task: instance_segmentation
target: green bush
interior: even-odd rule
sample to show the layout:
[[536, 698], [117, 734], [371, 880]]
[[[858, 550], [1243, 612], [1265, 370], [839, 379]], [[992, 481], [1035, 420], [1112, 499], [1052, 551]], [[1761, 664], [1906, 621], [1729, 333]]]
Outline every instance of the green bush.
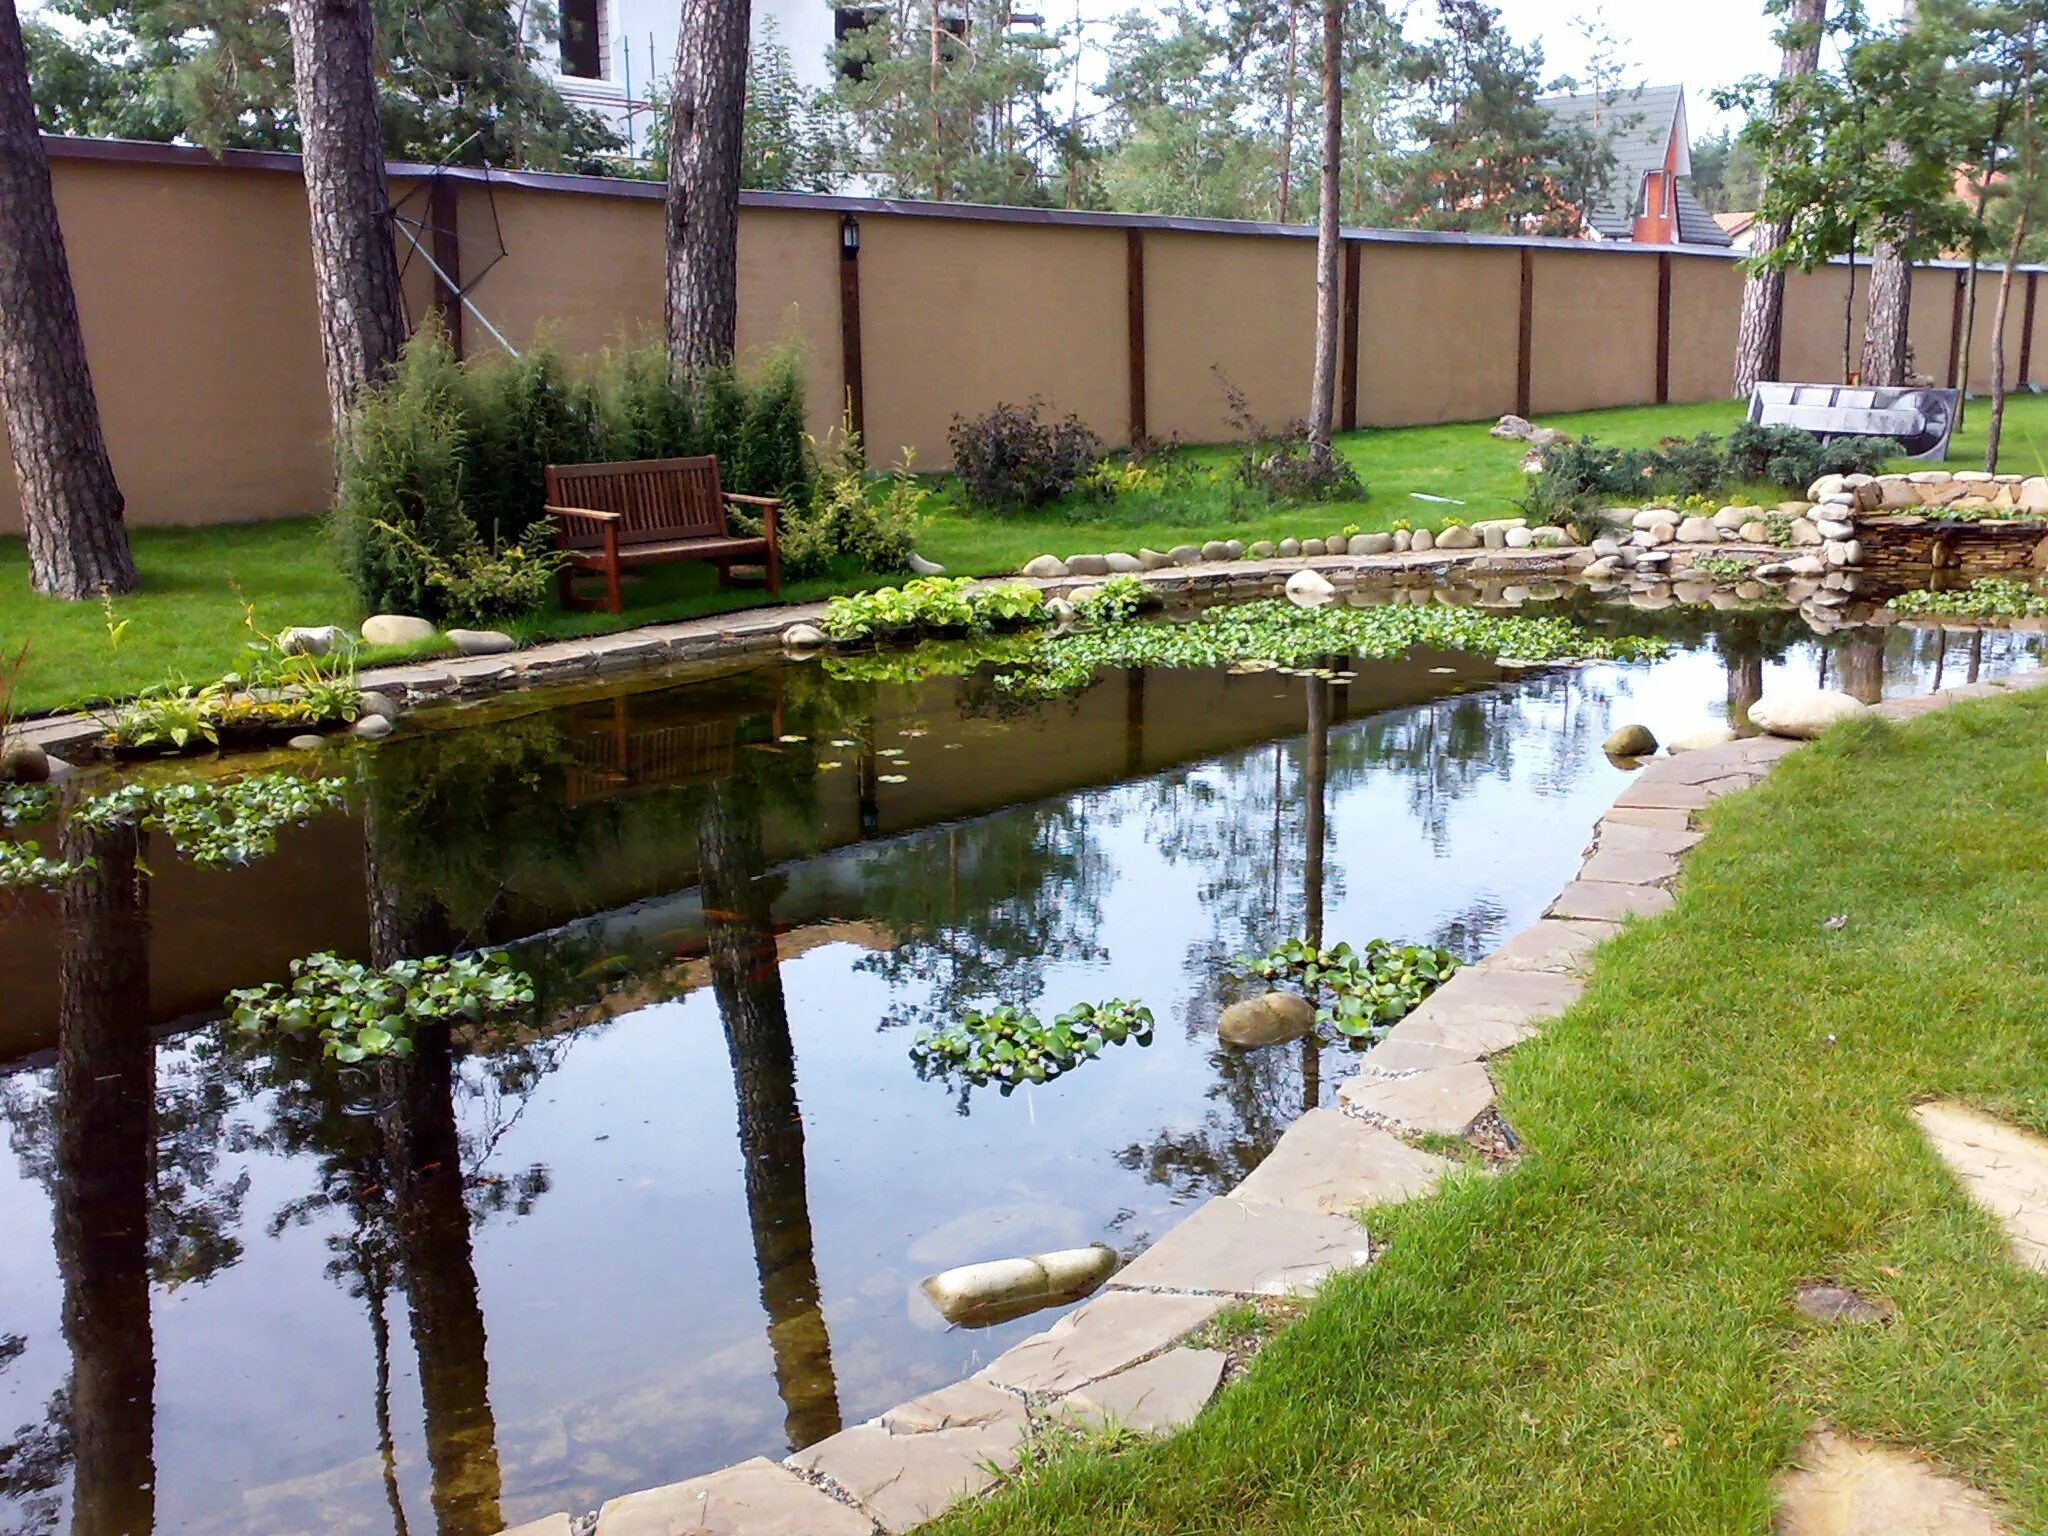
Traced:
[[810, 488], [801, 367], [793, 350], [774, 354], [754, 381], [717, 368], [686, 382], [671, 379], [665, 352], [654, 346], [620, 348], [603, 354], [588, 377], [579, 377], [546, 339], [518, 359], [499, 355], [458, 363], [442, 328], [430, 321], [408, 344], [390, 381], [365, 395], [344, 445], [333, 526], [342, 565], [365, 607], [435, 618], [474, 617], [484, 607], [507, 619], [544, 602], [546, 581], [531, 574], [545, 499], [545, 465], [715, 454], [726, 490], [805, 501]]
[[908, 570], [917, 537], [927, 519], [923, 508], [929, 494], [902, 465], [892, 472], [878, 496], [868, 477], [864, 446], [858, 434], [845, 425], [832, 460], [818, 467], [808, 505], [796, 501], [785, 506], [780, 518], [783, 572], [795, 578], [817, 576], [843, 560], [868, 571], [886, 574]]
[[341, 448], [339, 489], [331, 523], [341, 567], [367, 609], [438, 617], [442, 608], [414, 547], [452, 551], [476, 535], [464, 501], [466, 442], [461, 375], [443, 330], [429, 324], [409, 342], [390, 381], [364, 397]]

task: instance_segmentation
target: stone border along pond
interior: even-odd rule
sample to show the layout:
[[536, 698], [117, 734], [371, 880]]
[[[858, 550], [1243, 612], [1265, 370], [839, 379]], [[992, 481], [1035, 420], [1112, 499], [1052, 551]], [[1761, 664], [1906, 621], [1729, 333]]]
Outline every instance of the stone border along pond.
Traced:
[[[969, 1379], [924, 1395], [775, 1463], [762, 1457], [675, 1484], [617, 1497], [581, 1520], [561, 1512], [511, 1529], [504, 1536], [872, 1536], [909, 1531], [999, 1484], [1020, 1466], [1026, 1441], [1046, 1428], [1110, 1423], [1143, 1434], [1164, 1435], [1189, 1424], [1223, 1386], [1228, 1357], [1186, 1341], [1227, 1306], [1247, 1299], [1309, 1296], [1329, 1274], [1369, 1264], [1376, 1250], [1359, 1212], [1425, 1195], [1455, 1163], [1416, 1144], [1426, 1138], [1463, 1139], [1494, 1166], [1512, 1159], [1514, 1132], [1498, 1117], [1489, 1060], [1525, 1040], [1580, 997], [1593, 951], [1628, 919], [1668, 912], [1682, 856], [1702, 839], [1693, 815], [1724, 794], [1756, 785], [1800, 740], [1767, 735], [1649, 760], [1600, 820], [1581, 868], [1539, 919], [1445, 983], [1360, 1057], [1334, 1108], [1309, 1110], [1286, 1131], [1267, 1158], [1231, 1193], [1210, 1199], [1052, 1327], [1019, 1343]], [[1892, 721], [2016, 688], [2048, 686], [2048, 670], [1866, 706]]]
[[[1584, 548], [1563, 528], [1528, 529], [1525, 519], [1496, 519], [1444, 529], [1252, 544], [1229, 540], [1159, 552], [1036, 559], [1023, 576], [1051, 596], [1074, 597], [1108, 574], [1130, 573], [1166, 598], [1195, 601], [1275, 595], [1284, 590], [1313, 602], [1340, 588], [1370, 584], [1398, 597], [1401, 579], [1440, 578], [1456, 572], [1577, 580], [1605, 593], [1627, 586], [1632, 604], [1650, 609], [1704, 600], [1731, 607], [1777, 595], [1798, 609], [1818, 633], [1840, 626], [1834, 610], [1849, 603], [1861, 580], [1849, 557], [1862, 558], [1855, 533], [1865, 502], [1876, 508], [1907, 494], [1940, 494], [1927, 479], [1980, 490], [1967, 471], [1951, 476], [1826, 477], [1811, 488], [1820, 501], [1783, 503], [1777, 511], [1729, 507], [1709, 520], [1662, 508], [1611, 510], [1614, 532]], [[502, 651], [373, 668], [357, 677], [371, 720], [359, 721], [353, 735], [388, 735], [386, 710], [400, 712], [520, 690], [585, 683], [665, 666], [703, 662], [783, 646], [789, 630], [814, 635], [826, 604], [818, 602], [754, 608]], [[91, 746], [104, 732], [91, 714], [77, 713], [16, 722], [9, 737], [61, 759]], [[1989, 485], [2025, 516], [2037, 502], [2048, 507], [2048, 478], [2007, 477]], [[1704, 555], [1749, 560], [1749, 570], [1731, 584], [1684, 580], [1686, 569]], [[1794, 555], [1774, 544], [1751, 542], [1745, 536], [1772, 530], [1751, 514], [1780, 520], [1787, 540], [1845, 552], [1840, 556]], [[1509, 586], [1502, 595], [1508, 603], [1560, 594]], [[1414, 587], [1408, 597], [1430, 601], [1428, 587]], [[1842, 517], [1807, 516], [1840, 509]]]

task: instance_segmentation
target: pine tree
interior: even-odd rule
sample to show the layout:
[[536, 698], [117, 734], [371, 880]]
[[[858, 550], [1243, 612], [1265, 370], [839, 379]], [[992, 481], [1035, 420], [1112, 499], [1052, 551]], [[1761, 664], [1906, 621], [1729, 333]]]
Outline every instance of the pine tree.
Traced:
[[690, 0], [685, 6], [669, 101], [666, 318], [671, 365], [680, 370], [694, 371], [731, 362], [736, 345], [738, 210], [750, 20], [750, 0]]
[[0, 0], [0, 392], [22, 505], [33, 585], [38, 591], [74, 599], [132, 591], [138, 582], [123, 522], [124, 503], [105, 446], [48, 166], [37, 131], [24, 40], [13, 0]]

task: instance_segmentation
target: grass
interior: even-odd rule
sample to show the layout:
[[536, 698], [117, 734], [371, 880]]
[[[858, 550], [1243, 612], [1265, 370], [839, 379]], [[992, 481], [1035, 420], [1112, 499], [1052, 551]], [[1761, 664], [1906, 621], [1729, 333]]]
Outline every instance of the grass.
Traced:
[[[137, 530], [133, 539], [144, 590], [117, 602], [118, 617], [131, 621], [118, 648], [109, 645], [103, 615], [96, 605], [68, 603], [29, 594], [25, 549], [19, 539], [0, 540], [0, 647], [29, 641], [31, 654], [15, 701], [18, 709], [43, 712], [128, 693], [169, 676], [203, 682], [234, 666], [245, 636], [237, 584], [256, 606], [259, 625], [272, 630], [292, 624], [357, 623], [363, 616], [324, 548], [317, 520], [299, 519], [201, 530]], [[1515, 514], [1523, 483], [1520, 445], [1491, 439], [1485, 423], [1347, 433], [1339, 443], [1371, 490], [1367, 502], [1233, 511], [1226, 488], [1209, 482], [1169, 498], [1142, 496], [1106, 506], [1071, 501], [1025, 518], [970, 516], [942, 486], [920, 551], [959, 575], [1011, 572], [1035, 555], [1171, 546], [1215, 538], [1321, 537], [1350, 525], [1372, 532], [1404, 519], [1418, 526]], [[766, 601], [759, 589], [719, 590], [708, 566], [655, 568], [631, 582], [625, 616], [547, 611], [511, 628], [523, 641], [562, 637], [752, 606]], [[1543, 424], [1625, 445], [1731, 429], [1742, 419], [1740, 405], [1719, 403], [1636, 408], [1544, 418]], [[2048, 397], [2018, 397], [2007, 408], [2007, 460], [2015, 470], [2048, 470]], [[796, 602], [881, 583], [883, 579], [826, 577], [785, 587]], [[1981, 462], [1984, 409], [1980, 402], [1951, 457], [1958, 464]], [[1229, 448], [1200, 448], [1191, 457], [1211, 469], [1229, 462]], [[1454, 497], [1463, 507], [1417, 500], [1417, 493]], [[401, 653], [366, 653], [365, 661], [395, 660]]]
[[[1207, 1533], [1714, 1533], [1768, 1532], [1771, 1482], [1815, 1420], [1916, 1449], [2003, 1500], [2017, 1530], [2048, 1530], [2047, 1282], [2010, 1262], [2000, 1232], [1971, 1205], [1914, 1131], [1909, 1106], [1925, 1096], [1955, 1097], [2048, 1129], [2048, 966], [2035, 917], [2048, 849], [2048, 690], [1939, 713], [1902, 728], [1861, 720], [1786, 761], [1760, 790], [1719, 803], [1670, 917], [1633, 926], [1603, 952], [1583, 1001], [1500, 1064], [1502, 1109], [1526, 1148], [1520, 1163], [1492, 1179], [1474, 1172], [1372, 1224], [1392, 1247], [1371, 1269], [1335, 1280], [1186, 1434], [1156, 1447], [1063, 1457], [1006, 1493], [933, 1527], [934, 1536], [1201, 1536]], [[1825, 1277], [1892, 1299], [1899, 1320], [1877, 1328], [1807, 1323], [1788, 1304], [1798, 1283]]]

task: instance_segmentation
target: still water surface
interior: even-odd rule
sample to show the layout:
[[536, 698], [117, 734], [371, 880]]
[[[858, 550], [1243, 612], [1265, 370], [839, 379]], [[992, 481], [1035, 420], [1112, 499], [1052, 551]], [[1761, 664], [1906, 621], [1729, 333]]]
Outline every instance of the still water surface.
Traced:
[[[2029, 638], [1859, 630], [1820, 644], [1784, 621], [1718, 617], [1657, 663], [1510, 673], [1458, 656], [1362, 664], [1347, 686], [1273, 673], [1108, 673], [1081, 698], [1020, 704], [978, 679], [834, 682], [817, 665], [767, 668], [399, 738], [359, 757], [351, 811], [294, 834], [261, 866], [210, 875], [155, 847], [127, 880], [115, 847], [91, 889], [0, 913], [0, 1103], [12, 1154], [0, 1164], [0, 1531], [469, 1535], [809, 1442], [973, 1370], [1050, 1318], [948, 1331], [915, 1289], [936, 1268], [1100, 1240], [1132, 1253], [1250, 1170], [1302, 1108], [1330, 1099], [1349, 1053], [1309, 1041], [1238, 1054], [1214, 1039], [1235, 957], [1318, 925], [1328, 940], [1429, 939], [1474, 958], [1541, 912], [1625, 776], [1598, 749], [1615, 725], [1640, 720], [1664, 738], [1724, 719], [1779, 674], [1876, 696], [2033, 664]], [[514, 1041], [430, 1040], [412, 1067], [348, 1071], [205, 1023], [225, 989], [280, 977], [291, 957], [325, 947], [363, 958], [535, 936], [545, 1018]], [[1159, 1016], [1157, 1038], [1010, 1097], [917, 1075], [907, 1050], [918, 1029], [1000, 1001], [1047, 1013], [1114, 995], [1142, 1000]]]

